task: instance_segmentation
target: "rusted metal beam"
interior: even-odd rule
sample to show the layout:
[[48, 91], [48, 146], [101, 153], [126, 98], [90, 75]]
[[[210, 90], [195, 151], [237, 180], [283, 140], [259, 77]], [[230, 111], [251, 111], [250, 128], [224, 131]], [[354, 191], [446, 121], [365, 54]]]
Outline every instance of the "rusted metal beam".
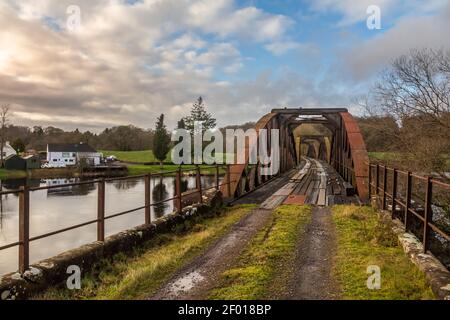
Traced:
[[145, 219], [145, 224], [148, 225], [151, 223], [151, 207], [150, 209], [151, 203], [151, 174], [147, 174], [144, 179], [145, 187], [145, 207], [144, 211]]
[[425, 207], [424, 222], [423, 243], [423, 249], [425, 254], [427, 252], [429, 247], [430, 229], [429, 223], [433, 222], [432, 218], [433, 212], [431, 207], [432, 203], [432, 183], [431, 178], [429, 175], [427, 178], [427, 183], [425, 199]]
[[289, 114], [308, 115], [320, 115], [324, 114], [337, 113], [348, 112], [348, 109], [344, 108], [280, 108], [276, 109], [272, 109], [271, 113], [284, 114]]
[[404, 220], [405, 230], [407, 233], [408, 229], [409, 211], [411, 205], [412, 187], [412, 174], [411, 172], [407, 172], [406, 183], [406, 198], [405, 205]]
[[105, 181], [106, 180], [102, 179], [98, 182], [98, 195], [97, 216], [97, 241], [103, 242], [105, 239]]
[[19, 195], [19, 257], [19, 273], [23, 274], [29, 267], [29, 232], [30, 216], [29, 218], [30, 206], [29, 199], [30, 199], [28, 186], [23, 186]]

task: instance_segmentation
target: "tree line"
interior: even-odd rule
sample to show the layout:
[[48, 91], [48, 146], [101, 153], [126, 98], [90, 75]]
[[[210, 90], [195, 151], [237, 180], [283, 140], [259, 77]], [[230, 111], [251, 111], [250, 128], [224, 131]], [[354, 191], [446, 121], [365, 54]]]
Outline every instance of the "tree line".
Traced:
[[150, 129], [144, 129], [131, 125], [118, 126], [110, 128], [107, 128], [100, 133], [93, 133], [89, 131], [82, 132], [77, 129], [73, 131], [68, 131], [52, 126], [47, 127], [35, 126], [33, 128], [22, 126], [12, 125], [8, 125], [5, 129], [4, 137], [3, 141], [9, 141], [12, 147], [19, 153], [31, 149], [38, 151], [45, 151], [48, 143], [86, 143], [99, 150], [130, 151], [147, 150], [152, 148], [154, 136], [154, 130]]
[[380, 151], [396, 151], [398, 162], [402, 163], [411, 170], [432, 173], [439, 173], [445, 178], [445, 172], [450, 171], [449, 167], [450, 147], [450, 51], [426, 49], [414, 49], [392, 61], [391, 65], [382, 72], [369, 94], [361, 99], [360, 103], [366, 111], [366, 116], [359, 120], [369, 150]]
[[[369, 93], [358, 102], [364, 107], [365, 115], [357, 118], [366, 143], [367, 150], [383, 152], [390, 151], [397, 153], [396, 159], [412, 170], [443, 173], [449, 171], [450, 141], [450, 51], [424, 49], [412, 51], [395, 59], [380, 75], [378, 80]], [[104, 150], [136, 151], [152, 149], [157, 159], [163, 161], [172, 146], [169, 132], [164, 122], [164, 114], [159, 115], [154, 129], [144, 129], [131, 125], [108, 128], [100, 133], [73, 131], [65, 131], [59, 128], [36, 126], [32, 128], [9, 124], [7, 117], [9, 109], [4, 105], [0, 111], [0, 141], [10, 141], [12, 146], [20, 153], [26, 149], [45, 150], [47, 143], [87, 143], [97, 149]], [[199, 97], [192, 107], [189, 116], [179, 119], [177, 128], [190, 130], [193, 135], [195, 121], [202, 121], [204, 130], [216, 127], [216, 120], [206, 109], [203, 98]], [[250, 122], [243, 125], [226, 127], [219, 130], [242, 128], [247, 129], [255, 125]]]

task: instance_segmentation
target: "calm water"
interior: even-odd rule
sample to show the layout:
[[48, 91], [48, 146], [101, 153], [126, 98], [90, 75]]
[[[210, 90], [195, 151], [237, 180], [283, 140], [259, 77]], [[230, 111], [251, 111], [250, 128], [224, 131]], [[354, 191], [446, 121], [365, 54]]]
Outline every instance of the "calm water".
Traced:
[[[83, 186], [64, 187], [48, 190], [33, 191], [30, 195], [30, 236], [32, 237], [88, 221], [96, 218], [97, 210], [97, 184], [88, 184]], [[84, 227], [39, 240], [30, 243], [30, 262], [34, 263], [88, 243], [96, 241], [96, 223]], [[140, 179], [133, 180], [106, 182], [106, 215], [117, 213], [144, 205], [144, 181]], [[0, 246], [18, 241], [18, 195], [3, 195], [0, 202]], [[139, 211], [115, 218], [106, 221], [106, 235], [108, 236], [144, 223], [144, 209]], [[151, 196], [152, 202], [156, 202], [173, 197], [174, 193], [174, 178], [168, 177], [163, 179], [155, 178], [151, 181]], [[0, 251], [0, 275], [17, 270], [18, 248], [16, 247]], [[54, 179], [52, 180], [27, 180], [26, 183], [32, 187], [51, 185], [61, 185], [67, 183], [77, 182], [77, 179]], [[173, 201], [168, 202], [151, 208], [152, 221], [173, 211]], [[26, 182], [23, 180], [7, 180], [2, 182], [2, 187], [4, 191], [18, 188]], [[195, 177], [185, 177], [183, 183], [183, 190], [195, 188]], [[214, 185], [215, 181], [214, 177], [204, 176], [202, 180], [202, 187], [206, 188]]]

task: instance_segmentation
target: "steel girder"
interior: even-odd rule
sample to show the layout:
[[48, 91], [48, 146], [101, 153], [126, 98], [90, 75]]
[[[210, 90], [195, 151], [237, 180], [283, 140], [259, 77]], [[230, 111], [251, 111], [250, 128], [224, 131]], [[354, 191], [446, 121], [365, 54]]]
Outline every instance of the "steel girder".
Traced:
[[[329, 162], [340, 174], [343, 178], [355, 187], [360, 198], [364, 200], [368, 197], [367, 179], [368, 175], [367, 165], [368, 159], [364, 141], [358, 125], [348, 110], [343, 108], [327, 109], [273, 109], [271, 113], [265, 115], [255, 124], [255, 129], [258, 135], [261, 129], [268, 129], [268, 150], [270, 150], [270, 129], [280, 129], [280, 169], [279, 174], [294, 168], [298, 162], [293, 133], [294, 127], [306, 123], [320, 123], [324, 125], [332, 132]], [[261, 184], [273, 178], [273, 176], [261, 176], [260, 171], [261, 164], [249, 164], [249, 151], [255, 146], [250, 146], [246, 142], [245, 149], [245, 164], [235, 164], [230, 166], [230, 182], [226, 176], [221, 190], [225, 196], [238, 197], [253, 190]], [[303, 115], [310, 116], [319, 115], [326, 119], [299, 120], [298, 117]], [[227, 194], [227, 183], [230, 183], [231, 196]]]

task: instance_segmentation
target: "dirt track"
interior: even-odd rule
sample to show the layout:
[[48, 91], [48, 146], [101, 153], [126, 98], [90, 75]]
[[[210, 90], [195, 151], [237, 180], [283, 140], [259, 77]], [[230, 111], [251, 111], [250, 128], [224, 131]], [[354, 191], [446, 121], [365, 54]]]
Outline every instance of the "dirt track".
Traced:
[[218, 240], [215, 244], [208, 248], [206, 252], [197, 258], [190, 264], [178, 272], [153, 296], [149, 299], [162, 300], [175, 300], [184, 299], [189, 300], [206, 298], [205, 294], [214, 287], [220, 274], [228, 268], [239, 255], [245, 247], [250, 239], [266, 224], [272, 212], [271, 210], [258, 209], [254, 209], [249, 215], [233, 226], [230, 232]]
[[339, 293], [337, 285], [333, 282], [331, 274], [333, 261], [332, 261], [336, 247], [336, 238], [334, 226], [329, 208], [315, 207], [312, 211], [312, 216], [310, 224], [308, 225], [297, 246], [297, 256], [294, 268], [294, 272], [284, 299], [301, 300], [330, 300], [339, 298]]

